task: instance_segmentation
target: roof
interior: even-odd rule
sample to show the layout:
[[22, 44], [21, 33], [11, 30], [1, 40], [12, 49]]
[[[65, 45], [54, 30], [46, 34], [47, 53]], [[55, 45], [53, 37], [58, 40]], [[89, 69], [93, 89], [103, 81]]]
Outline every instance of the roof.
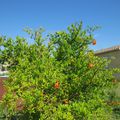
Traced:
[[95, 51], [95, 53], [96, 55], [106, 53], [115, 51], [119, 51], [120, 49], [120, 45], [116, 45], [118, 46], [115, 46], [108, 48], [103, 49]]

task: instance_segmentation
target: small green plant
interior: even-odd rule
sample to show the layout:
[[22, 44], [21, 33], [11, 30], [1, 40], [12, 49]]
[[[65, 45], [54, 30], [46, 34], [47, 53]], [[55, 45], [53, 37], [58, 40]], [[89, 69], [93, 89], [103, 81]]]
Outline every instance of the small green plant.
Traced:
[[2, 101], [3, 106], [7, 109], [6, 116], [18, 116], [17, 119], [46, 120], [106, 120], [110, 120], [110, 115], [111, 111], [109, 106], [106, 103], [107, 95], [107, 91], [112, 85], [112, 81], [114, 78], [113, 73], [120, 70], [114, 69], [106, 69], [106, 66], [110, 63], [104, 58], [100, 58], [94, 55], [93, 51], [89, 49], [89, 44], [96, 45], [96, 41], [93, 36], [93, 32], [98, 28], [96, 27], [90, 27], [86, 29], [82, 29], [82, 22], [74, 24], [68, 27], [68, 31], [59, 31], [52, 34], [48, 35], [49, 42], [47, 46], [43, 45], [44, 40], [42, 36], [42, 29], [36, 31], [32, 31], [31, 29], [24, 30], [29, 34], [32, 39], [34, 39], [34, 43], [28, 44], [27, 40], [18, 36], [15, 40], [9, 38], [5, 38], [1, 37], [1, 46], [3, 46], [3, 49], [1, 49], [0, 58], [1, 63], [7, 62], [9, 65], [9, 78], [5, 81], [5, 85], [7, 92], [4, 97]]

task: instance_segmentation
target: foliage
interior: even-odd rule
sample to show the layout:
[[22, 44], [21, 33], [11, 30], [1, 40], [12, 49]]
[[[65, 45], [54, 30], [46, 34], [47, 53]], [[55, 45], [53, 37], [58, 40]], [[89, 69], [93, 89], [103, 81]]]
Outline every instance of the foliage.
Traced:
[[85, 29], [82, 28], [82, 22], [80, 23], [72, 24], [68, 29], [68, 31], [59, 31], [52, 34], [48, 36], [49, 40], [48, 47], [43, 44], [44, 40], [42, 36], [42, 29], [35, 31], [30, 30], [32, 29], [26, 29], [26, 31], [34, 40], [34, 44], [28, 44], [27, 39], [17, 36], [15, 40], [11, 39], [12, 38], [1, 37], [0, 44], [3, 48], [0, 54], [0, 62], [4, 64], [6, 61], [9, 65], [9, 78], [5, 81], [5, 85], [7, 92], [4, 97], [2, 101], [2, 105], [7, 109], [6, 116], [14, 116], [21, 115], [17, 119], [46, 120], [94, 120], [92, 119], [101, 120], [105, 120], [110, 119], [110, 111], [109, 107], [106, 103], [107, 97], [107, 89], [112, 86], [112, 81], [114, 78], [113, 73], [119, 71], [116, 69], [106, 69], [109, 63], [105, 58], [100, 58], [94, 55], [93, 51], [88, 48], [90, 44], [96, 45], [96, 41], [93, 37], [93, 32], [98, 27], [93, 27]]

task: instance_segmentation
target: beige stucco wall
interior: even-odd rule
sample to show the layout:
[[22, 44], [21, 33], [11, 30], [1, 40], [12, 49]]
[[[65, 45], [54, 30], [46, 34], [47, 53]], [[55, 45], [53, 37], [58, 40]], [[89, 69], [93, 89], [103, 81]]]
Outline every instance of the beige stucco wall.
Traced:
[[95, 54], [98, 56], [105, 57], [109, 59], [111, 59], [111, 63], [110, 66], [113, 67], [119, 67], [120, 69], [120, 50], [116, 51], [113, 51], [99, 54]]
[[[105, 52], [97, 54], [95, 55], [102, 57], [104, 57], [111, 60], [111, 62], [109, 66], [111, 68], [120, 68], [120, 50], [116, 50], [116, 51]], [[119, 81], [120, 79], [120, 74], [117, 74], [116, 77]]]

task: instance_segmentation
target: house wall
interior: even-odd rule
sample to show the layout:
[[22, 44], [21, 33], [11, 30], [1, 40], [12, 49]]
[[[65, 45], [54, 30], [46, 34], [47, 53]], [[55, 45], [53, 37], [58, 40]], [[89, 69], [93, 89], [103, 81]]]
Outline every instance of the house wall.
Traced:
[[[111, 62], [108, 67], [111, 68], [120, 68], [120, 50], [114, 50], [116, 51], [105, 52], [101, 53], [103, 52], [97, 54], [96, 52], [96, 55], [100, 57], [104, 57], [111, 60]], [[115, 77], [116, 75], [116, 79], [120, 80], [120, 74], [116, 74]]]

